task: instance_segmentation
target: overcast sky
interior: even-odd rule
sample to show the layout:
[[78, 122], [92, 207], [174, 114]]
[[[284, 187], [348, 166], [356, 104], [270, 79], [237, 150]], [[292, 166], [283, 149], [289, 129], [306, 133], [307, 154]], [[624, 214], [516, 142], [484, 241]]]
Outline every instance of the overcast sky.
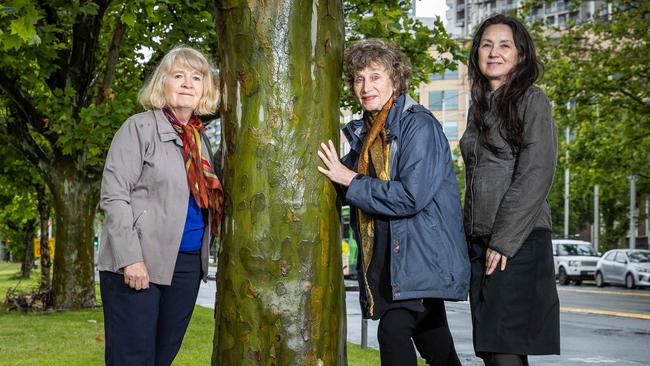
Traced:
[[445, 25], [446, 25], [446, 19], [445, 14], [447, 7], [446, 0], [416, 0], [416, 13], [418, 17], [434, 17], [438, 14]]

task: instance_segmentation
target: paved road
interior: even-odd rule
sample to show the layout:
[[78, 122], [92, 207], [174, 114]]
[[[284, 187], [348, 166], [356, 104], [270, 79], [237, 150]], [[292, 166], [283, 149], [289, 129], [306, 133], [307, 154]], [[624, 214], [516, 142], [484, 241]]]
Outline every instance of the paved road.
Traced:
[[[561, 356], [530, 357], [531, 365], [575, 366], [596, 364], [613, 365], [650, 365], [650, 290], [628, 290], [616, 287], [607, 287], [600, 289], [592, 285], [582, 286], [558, 286], [561, 305]], [[481, 361], [473, 355], [469, 306], [467, 302], [447, 303], [447, 313], [455, 344], [463, 365], [469, 366], [482, 365]], [[358, 300], [358, 292], [346, 292], [348, 341], [361, 344], [361, 313]], [[206, 284], [202, 284], [197, 304], [208, 307], [214, 307], [215, 282], [211, 280]], [[368, 321], [368, 346], [378, 348], [376, 336], [377, 322]], [[351, 285], [355, 282], [346, 281]]]

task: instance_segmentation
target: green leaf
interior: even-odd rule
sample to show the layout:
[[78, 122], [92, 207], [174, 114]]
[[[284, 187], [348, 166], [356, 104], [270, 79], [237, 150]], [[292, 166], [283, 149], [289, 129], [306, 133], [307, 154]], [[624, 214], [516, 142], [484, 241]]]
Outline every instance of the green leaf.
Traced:
[[18, 35], [24, 42], [28, 42], [32, 37], [36, 35], [36, 30], [34, 26], [38, 20], [38, 16], [35, 14], [28, 14], [12, 21], [10, 25], [11, 34]]
[[122, 22], [123, 22], [129, 26], [132, 27], [134, 26], [136, 21], [136, 17], [134, 14], [130, 13], [124, 13], [121, 18]]

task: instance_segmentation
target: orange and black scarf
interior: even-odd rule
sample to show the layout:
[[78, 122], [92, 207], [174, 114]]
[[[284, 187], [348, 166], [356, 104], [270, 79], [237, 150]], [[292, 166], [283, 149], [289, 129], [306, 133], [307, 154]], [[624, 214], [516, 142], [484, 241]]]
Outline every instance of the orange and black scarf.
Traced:
[[223, 188], [210, 163], [209, 158], [203, 154], [201, 134], [203, 133], [204, 127], [201, 121], [197, 116], [193, 115], [186, 124], [180, 123], [170, 109], [166, 107], [163, 110], [164, 114], [180, 137], [183, 143], [183, 153], [187, 175], [188, 183], [190, 191], [199, 207], [209, 209], [212, 215], [211, 230], [212, 235], [217, 235], [222, 215], [222, 210], [224, 195]]
[[[392, 95], [380, 112], [370, 114], [366, 124], [366, 134], [364, 138], [358, 165], [358, 173], [366, 176], [370, 174], [370, 165], [371, 163], [378, 179], [386, 181], [390, 179], [389, 172], [389, 160], [390, 152], [385, 125], [389, 112], [393, 104], [394, 98]], [[364, 278], [367, 286], [367, 278], [365, 278], [367, 272], [373, 255], [374, 247], [374, 222], [371, 216], [358, 209], [359, 224], [363, 261]], [[367, 287], [370, 314], [373, 315], [374, 301], [369, 288]]]

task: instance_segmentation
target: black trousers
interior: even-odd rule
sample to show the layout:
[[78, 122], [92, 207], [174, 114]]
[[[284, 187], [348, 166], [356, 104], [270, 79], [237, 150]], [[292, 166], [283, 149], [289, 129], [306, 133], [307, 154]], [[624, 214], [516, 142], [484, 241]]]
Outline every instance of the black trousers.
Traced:
[[123, 275], [106, 271], [100, 271], [100, 288], [103, 302], [105, 334], [105, 361], [107, 366], [170, 366], [179, 350], [193, 311], [199, 289], [201, 274], [200, 254], [179, 253], [171, 285], [167, 286], [150, 283], [150, 287], [145, 290], [136, 291], [124, 283]]
[[400, 366], [414, 366], [418, 363], [413, 343], [420, 354], [426, 361], [428, 365], [454, 366], [461, 365], [456, 352], [448, 325], [443, 300], [433, 299], [425, 299], [425, 312], [418, 312], [402, 308], [389, 309], [381, 318], [378, 328], [378, 340], [380, 347], [381, 366], [395, 365]]

